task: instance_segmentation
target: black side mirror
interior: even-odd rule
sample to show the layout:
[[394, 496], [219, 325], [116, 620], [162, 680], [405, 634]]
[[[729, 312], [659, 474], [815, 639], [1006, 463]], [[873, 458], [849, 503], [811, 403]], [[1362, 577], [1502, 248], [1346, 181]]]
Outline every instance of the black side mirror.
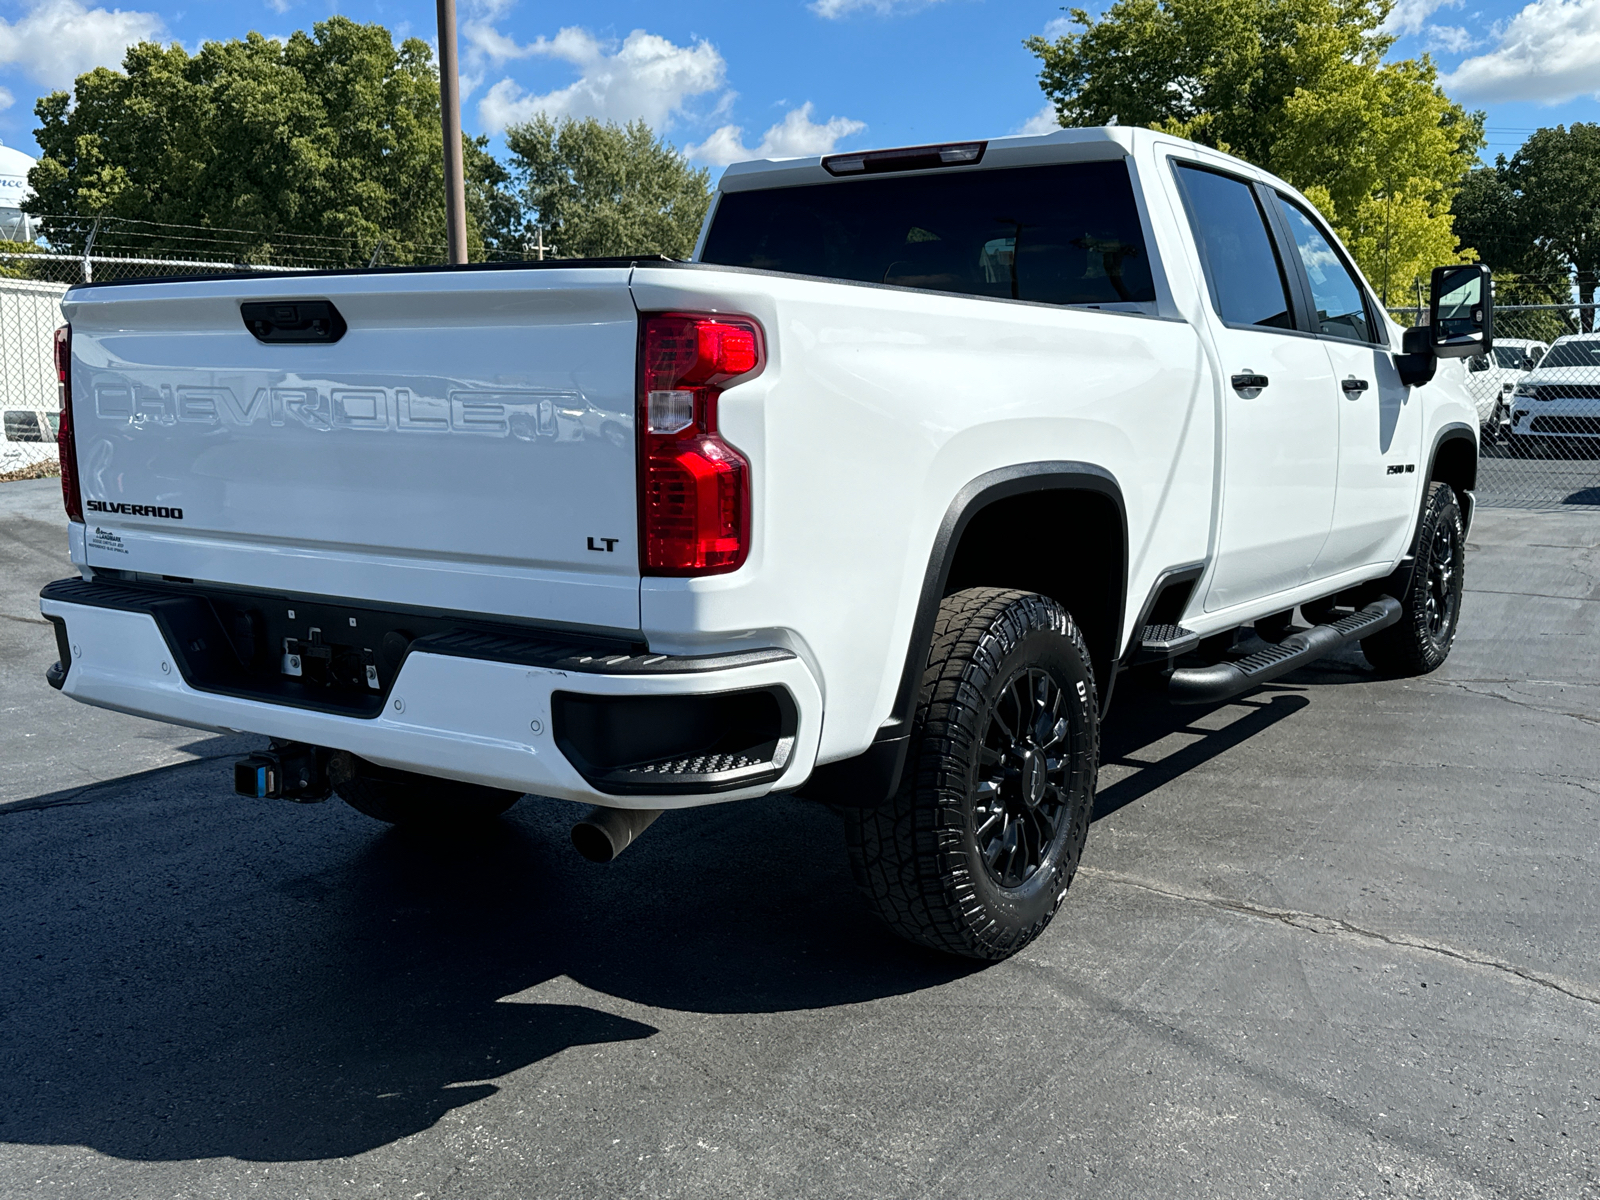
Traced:
[[1430, 329], [1426, 326], [1416, 326], [1406, 330], [1403, 336], [1402, 353], [1394, 355], [1394, 362], [1402, 384], [1408, 387], [1421, 386], [1433, 380], [1437, 367], [1437, 357], [1433, 352]]
[[1429, 311], [1432, 350], [1437, 356], [1452, 358], [1486, 355], [1493, 345], [1493, 302], [1491, 273], [1482, 263], [1434, 268], [1432, 274]]
[[1489, 363], [1488, 356], [1483, 354], [1478, 354], [1473, 356], [1469, 359], [1468, 366], [1469, 371], [1475, 373], [1489, 370]]

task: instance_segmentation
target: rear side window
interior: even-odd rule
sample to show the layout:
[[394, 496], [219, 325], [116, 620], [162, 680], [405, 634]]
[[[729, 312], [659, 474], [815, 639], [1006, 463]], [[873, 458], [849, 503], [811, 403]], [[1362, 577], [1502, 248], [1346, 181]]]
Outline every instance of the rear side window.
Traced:
[[1213, 303], [1221, 319], [1229, 324], [1284, 329], [1294, 328], [1285, 274], [1267, 229], [1266, 220], [1251, 186], [1239, 179], [1198, 168], [1177, 165], [1177, 173], [1195, 240], [1200, 248]]
[[955, 172], [723, 194], [702, 255], [703, 262], [831, 278], [1067, 305], [1089, 305], [1155, 301], [1152, 272], [1126, 165], [1118, 161]]

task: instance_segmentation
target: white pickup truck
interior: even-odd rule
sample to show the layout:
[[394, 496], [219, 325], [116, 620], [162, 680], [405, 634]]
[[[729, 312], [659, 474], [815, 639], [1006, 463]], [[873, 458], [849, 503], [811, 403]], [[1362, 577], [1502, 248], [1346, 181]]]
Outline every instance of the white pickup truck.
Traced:
[[1150, 131], [1111, 128], [733, 166], [723, 176], [693, 262], [641, 259], [368, 270], [85, 285], [63, 299], [61, 456], [75, 577], [42, 592], [61, 652], [50, 681], [72, 699], [175, 723], [268, 736], [272, 748], [237, 765], [239, 792], [311, 801], [334, 793], [380, 820], [426, 823], [499, 814], [525, 792], [594, 804], [573, 840], [592, 859], [616, 854], [662, 810], [797, 791], [842, 813], [856, 879], [883, 919], [901, 935], [956, 954], [1001, 959], [1040, 933], [1064, 898], [1085, 843], [1095, 789], [1099, 724], [1121, 671], [1164, 672], [1172, 701], [1215, 704], [1356, 638], [1380, 670], [1423, 673], [1444, 661], [1455, 633], [1480, 426], [1460, 360], [1492, 346], [1490, 280], [1476, 265], [1436, 271], [1430, 325], [1405, 332], [1392, 323], [1321, 218], [1293, 188], [1237, 159]]

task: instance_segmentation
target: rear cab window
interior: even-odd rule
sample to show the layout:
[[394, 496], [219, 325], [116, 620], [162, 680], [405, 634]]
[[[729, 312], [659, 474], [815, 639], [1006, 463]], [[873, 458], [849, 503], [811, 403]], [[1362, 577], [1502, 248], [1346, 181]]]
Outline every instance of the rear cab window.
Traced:
[[699, 259], [704, 263], [1041, 303], [1154, 311], [1156, 296], [1151, 263], [1127, 166], [1120, 160], [969, 170], [723, 193]]

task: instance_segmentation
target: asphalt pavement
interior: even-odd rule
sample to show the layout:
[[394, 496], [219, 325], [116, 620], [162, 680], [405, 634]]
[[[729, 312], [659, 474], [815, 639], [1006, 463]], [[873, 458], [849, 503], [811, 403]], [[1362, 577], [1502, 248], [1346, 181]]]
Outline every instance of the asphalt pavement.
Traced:
[[40, 583], [67, 572], [54, 483], [0, 485], [0, 1196], [9, 1197], [830, 1197], [1600, 1197], [1600, 635], [1600, 510], [1482, 512], [1472, 534], [1462, 632], [1447, 666], [1425, 679], [1379, 680], [1354, 649], [1223, 707], [1182, 711], [1129, 687], [1108, 720], [1101, 790], [1082, 872], [1049, 932], [1015, 959], [986, 969], [920, 952], [879, 931], [852, 892], [838, 822], [823, 806], [781, 798], [668, 814], [610, 867], [580, 861], [565, 840], [574, 806], [526, 798], [491, 832], [455, 840], [408, 838], [343, 807], [240, 800], [229, 795], [229, 759], [249, 745], [73, 705], [42, 682], [54, 645], [32, 598]]

